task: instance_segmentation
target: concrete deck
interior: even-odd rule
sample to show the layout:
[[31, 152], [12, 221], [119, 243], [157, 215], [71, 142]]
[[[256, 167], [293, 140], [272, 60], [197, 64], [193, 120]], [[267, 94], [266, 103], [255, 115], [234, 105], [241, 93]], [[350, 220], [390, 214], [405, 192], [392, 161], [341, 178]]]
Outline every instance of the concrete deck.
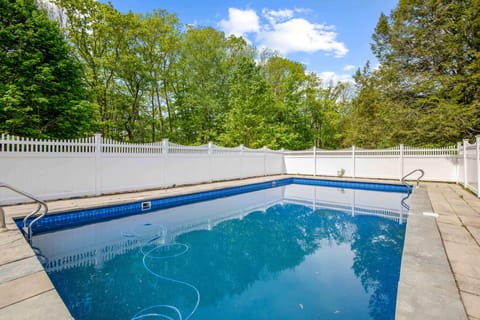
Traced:
[[[480, 200], [457, 185], [436, 183], [422, 183], [419, 189], [415, 190], [411, 200], [411, 215], [408, 220], [398, 294], [396, 319], [420, 319], [424, 320], [459, 319], [480, 320]], [[14, 224], [13, 217], [22, 216], [34, 209], [32, 204], [5, 207], [7, 229], [0, 232], [0, 319], [73, 319], [59, 296], [32, 250]], [[267, 181], [287, 177], [286, 176], [265, 177], [181, 187], [133, 193], [118, 194], [98, 197], [54, 201], [48, 202], [50, 213], [150, 199]]]

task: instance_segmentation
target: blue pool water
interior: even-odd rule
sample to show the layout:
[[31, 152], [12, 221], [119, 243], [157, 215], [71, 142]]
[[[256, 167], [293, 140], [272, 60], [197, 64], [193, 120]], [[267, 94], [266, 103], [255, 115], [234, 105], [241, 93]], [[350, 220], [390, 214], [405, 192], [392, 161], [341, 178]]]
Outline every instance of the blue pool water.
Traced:
[[366, 319], [394, 319], [397, 288], [405, 230], [405, 213], [401, 205], [402, 193], [370, 191], [294, 184], [290, 184], [228, 197], [180, 206], [83, 226], [34, 235], [33, 245], [41, 251], [40, 258], [59, 293], [75, 319]]

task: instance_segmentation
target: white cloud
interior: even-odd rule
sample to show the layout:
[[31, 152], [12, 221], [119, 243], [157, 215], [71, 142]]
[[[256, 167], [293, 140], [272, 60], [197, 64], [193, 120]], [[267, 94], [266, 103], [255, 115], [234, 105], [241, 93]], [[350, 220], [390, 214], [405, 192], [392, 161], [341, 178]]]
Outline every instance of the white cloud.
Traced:
[[323, 51], [332, 54], [336, 57], [341, 57], [345, 56], [348, 50], [344, 44], [336, 40], [337, 34], [333, 31], [331, 26], [327, 26], [322, 24], [315, 24], [300, 18], [294, 18], [284, 22], [271, 24], [271, 28], [265, 28], [257, 34], [257, 39], [262, 46], [265, 46], [284, 54], [295, 52], [306, 52], [311, 53], [319, 51]]
[[277, 23], [279, 21], [283, 21], [287, 19], [292, 18], [294, 14], [294, 11], [289, 9], [280, 10], [276, 10], [262, 9], [262, 14], [272, 25]]
[[319, 76], [324, 84], [327, 84], [331, 82], [335, 84], [339, 82], [353, 82], [353, 78], [352, 78], [351, 74], [338, 74], [334, 72], [330, 71], [324, 71], [326, 72], [321, 72], [320, 71]]
[[258, 16], [254, 10], [242, 10], [235, 8], [229, 8], [229, 13], [228, 20], [221, 20], [219, 24], [220, 28], [225, 32], [227, 36], [232, 35], [239, 36], [243, 36], [247, 33], [252, 32], [260, 32], [260, 24]]
[[219, 22], [219, 27], [228, 35], [242, 36], [246, 39], [246, 34], [251, 33], [256, 33], [256, 44], [260, 47], [266, 47], [285, 55], [290, 53], [299, 52], [303, 52], [312, 53], [322, 51], [328, 55], [332, 55], [336, 57], [342, 57], [346, 55], [348, 51], [344, 43], [337, 40], [337, 34], [334, 26], [330, 25], [313, 23], [303, 18], [294, 17], [296, 14], [309, 12], [302, 8], [276, 10], [266, 9], [262, 9], [263, 24], [260, 23], [260, 18], [254, 10], [249, 9], [243, 10], [235, 8], [229, 8], [228, 13], [228, 19], [224, 19]]
[[351, 71], [356, 69], [357, 68], [353, 65], [345, 65], [343, 68], [344, 71]]

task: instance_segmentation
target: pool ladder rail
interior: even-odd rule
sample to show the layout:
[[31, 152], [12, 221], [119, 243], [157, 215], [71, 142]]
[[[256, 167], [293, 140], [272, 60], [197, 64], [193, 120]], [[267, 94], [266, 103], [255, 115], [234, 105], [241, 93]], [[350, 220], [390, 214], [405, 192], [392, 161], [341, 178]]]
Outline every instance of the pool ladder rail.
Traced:
[[[32, 228], [35, 223], [42, 218], [48, 213], [48, 208], [47, 204], [33, 195], [25, 191], [21, 190], [6, 183], [0, 182], [0, 188], [5, 188], [10, 190], [16, 193], [24, 196], [34, 201], [37, 205], [36, 209], [27, 215], [23, 219], [22, 226], [22, 230], [26, 237], [29, 242], [31, 242], [32, 234]], [[6, 218], [2, 216], [3, 221]], [[3, 209], [2, 212], [3, 215]]]
[[409, 184], [405, 181], [407, 177], [408, 177], [416, 172], [420, 172], [420, 176], [416, 179], [416, 184], [418, 189], [420, 179], [424, 176], [425, 173], [424, 170], [420, 169], [415, 169], [405, 175], [401, 178], [401, 183], [406, 186], [407, 190], [407, 196], [406, 196], [401, 200], [401, 204], [405, 209], [409, 210], [410, 207], [404, 202], [409, 198], [411, 194], [411, 189]]

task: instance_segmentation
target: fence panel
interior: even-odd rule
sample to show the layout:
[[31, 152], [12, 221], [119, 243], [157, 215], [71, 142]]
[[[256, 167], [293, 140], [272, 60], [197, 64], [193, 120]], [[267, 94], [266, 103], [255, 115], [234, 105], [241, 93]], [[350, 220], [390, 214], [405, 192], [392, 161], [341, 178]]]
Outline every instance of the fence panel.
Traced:
[[378, 150], [353, 148], [341, 150], [329, 150], [287, 151], [284, 157], [286, 173], [331, 176], [340, 176], [364, 178], [391, 179], [399, 179], [407, 173], [415, 169], [423, 169], [425, 173], [424, 180], [457, 182], [458, 176], [458, 168], [459, 164], [457, 147], [437, 148], [419, 148], [405, 147], [401, 145], [395, 148]]
[[285, 169], [283, 155], [283, 150], [279, 151], [273, 151], [269, 150], [271, 151], [267, 151], [266, 156], [265, 171], [265, 175], [272, 175], [281, 174], [285, 173]]
[[354, 149], [355, 153], [354, 159], [355, 171], [355, 177], [362, 177], [386, 179], [397, 179], [401, 174], [401, 166], [400, 147], [394, 147], [396, 148], [374, 150], [370, 149]]
[[240, 152], [228, 154], [227, 153], [215, 154], [211, 159], [211, 165], [210, 169], [211, 175], [211, 181], [218, 181], [223, 180], [238, 179], [242, 178], [243, 157], [242, 157]]
[[[74, 157], [70, 155], [65, 156], [57, 153], [47, 154], [42, 154], [17, 153], [15, 154], [0, 154], [0, 181], [10, 184], [40, 197], [54, 199], [82, 196], [88, 194], [95, 194], [95, 156], [89, 156]], [[26, 199], [3, 188], [0, 191], [0, 203], [12, 203], [26, 201]]]
[[315, 160], [313, 155], [313, 151], [288, 151], [284, 153], [285, 172], [288, 174], [298, 174], [315, 175]]
[[156, 157], [148, 156], [144, 157], [132, 156], [121, 156], [117, 154], [103, 154], [100, 161], [100, 168], [99, 172], [100, 176], [98, 190], [102, 193], [106, 193], [128, 191], [158, 188], [165, 186], [166, 184], [165, 166], [167, 161], [161, 155]]
[[[274, 151], [266, 149], [249, 149], [242, 146], [234, 148], [217, 147], [211, 143], [199, 146], [185, 146], [172, 143], [165, 139], [160, 142], [142, 144], [124, 143], [103, 138], [98, 134], [91, 138], [76, 140], [42, 140], [28, 139], [5, 135], [1, 135], [0, 144], [0, 181], [15, 185], [44, 199], [55, 199], [75, 196], [98, 195], [105, 193], [140, 190], [187, 184], [199, 183], [284, 173], [283, 151]], [[26, 200], [6, 190], [0, 190], [0, 203], [5, 204], [25, 201]]]

